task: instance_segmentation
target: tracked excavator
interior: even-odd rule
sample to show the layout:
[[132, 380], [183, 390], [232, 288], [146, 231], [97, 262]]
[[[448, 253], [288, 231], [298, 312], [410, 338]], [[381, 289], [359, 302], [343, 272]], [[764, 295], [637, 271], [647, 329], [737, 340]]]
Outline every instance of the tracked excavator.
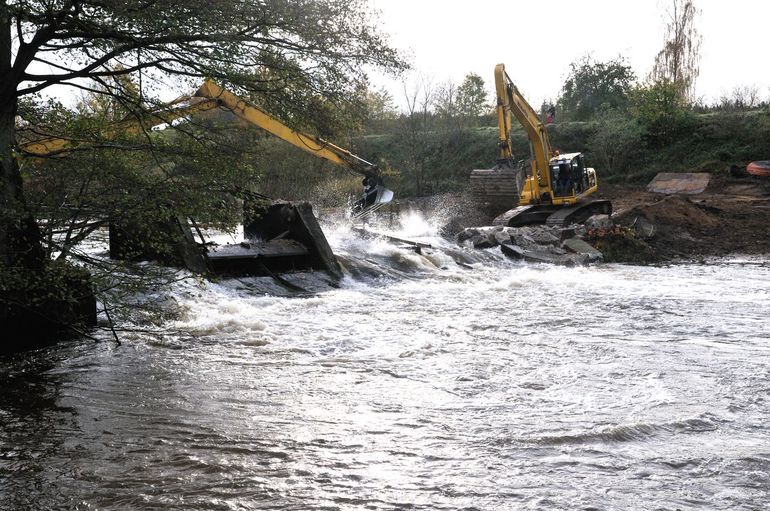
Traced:
[[[327, 160], [348, 170], [363, 176], [364, 192], [351, 206], [351, 219], [360, 219], [372, 213], [393, 199], [393, 192], [384, 186], [379, 168], [347, 150], [318, 137], [300, 132], [291, 128], [274, 116], [252, 103], [238, 96], [211, 80], [206, 80], [194, 95], [178, 98], [157, 111], [138, 117], [134, 117], [109, 125], [103, 134], [105, 138], [124, 133], [136, 133], [198, 113], [219, 108], [223, 108], [240, 118], [317, 157]], [[93, 146], [89, 141], [68, 139], [56, 137], [49, 137], [30, 141], [19, 145], [19, 151], [26, 155], [52, 157], [85, 147]]]
[[[499, 135], [499, 152], [496, 164], [493, 168], [472, 170], [470, 180], [473, 198], [481, 206], [495, 214], [504, 212], [496, 217], [494, 223], [513, 227], [535, 224], [558, 226], [581, 222], [595, 214], [611, 214], [612, 206], [608, 200], [592, 200], [586, 199], [598, 190], [596, 171], [586, 166], [584, 156], [579, 152], [563, 154], [551, 147], [545, 126], [535, 111], [525, 100], [506, 72], [503, 64], [498, 64], [495, 69], [495, 78]], [[511, 134], [513, 117], [517, 120], [524, 129], [530, 142], [531, 158], [528, 166], [525, 161], [515, 162], [512, 149]]]

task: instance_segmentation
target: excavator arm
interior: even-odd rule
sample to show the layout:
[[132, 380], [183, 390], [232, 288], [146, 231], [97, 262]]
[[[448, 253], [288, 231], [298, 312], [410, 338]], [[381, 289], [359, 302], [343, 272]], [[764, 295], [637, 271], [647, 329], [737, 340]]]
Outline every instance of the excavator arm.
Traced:
[[329, 161], [364, 176], [364, 194], [351, 206], [353, 218], [364, 217], [392, 200], [393, 192], [387, 189], [383, 184], [379, 168], [373, 164], [340, 147], [318, 137], [302, 133], [289, 127], [273, 115], [222, 87], [211, 80], [206, 80], [194, 96], [216, 101], [222, 106], [240, 118], [315, 156]]
[[[172, 122], [180, 118], [221, 107], [231, 112], [240, 118], [315, 156], [329, 161], [364, 176], [364, 194], [352, 206], [353, 218], [360, 218], [369, 214], [393, 199], [393, 192], [384, 187], [380, 172], [377, 166], [336, 145], [317, 137], [299, 132], [287, 126], [277, 118], [253, 104], [222, 87], [210, 80], [206, 80], [193, 96], [185, 96], [174, 101], [164, 108], [150, 114], [128, 119], [109, 125], [102, 135], [107, 139], [120, 134], [140, 133], [155, 126]], [[90, 141], [52, 137], [48, 137], [20, 144], [19, 149], [21, 153], [40, 157], [52, 157], [84, 147], [94, 147]]]
[[380, 178], [377, 166], [355, 155], [349, 151], [317, 137], [299, 132], [289, 127], [277, 118], [250, 102], [234, 94], [210, 80], [206, 80], [196, 93], [194, 97], [200, 97], [217, 101], [219, 105], [227, 109], [240, 118], [315, 156], [319, 157], [368, 177]]
[[542, 192], [550, 192], [551, 177], [549, 167], [549, 161], [555, 154], [550, 145], [546, 128], [535, 111], [523, 97], [506, 72], [504, 64], [498, 64], [495, 68], [495, 81], [497, 97], [497, 108], [499, 131], [500, 159], [513, 159], [511, 143], [512, 117], [516, 119], [526, 132], [529, 140], [532, 154], [532, 179], [527, 179], [526, 186], [530, 187], [529, 194], [533, 197], [540, 197]]

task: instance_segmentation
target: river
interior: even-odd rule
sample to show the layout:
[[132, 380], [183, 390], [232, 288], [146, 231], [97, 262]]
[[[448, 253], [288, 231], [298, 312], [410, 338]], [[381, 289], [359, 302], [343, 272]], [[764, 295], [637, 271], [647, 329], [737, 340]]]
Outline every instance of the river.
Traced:
[[123, 333], [118, 346], [105, 331], [102, 342], [78, 341], [7, 358], [0, 363], [0, 509], [217, 509], [344, 510], [635, 509], [769, 509], [770, 479], [770, 260], [736, 258], [666, 266], [600, 265], [575, 269], [508, 261], [496, 253], [463, 253], [437, 237], [428, 221], [414, 217], [399, 232], [432, 243], [435, 248], [424, 256], [379, 240], [357, 240], [342, 228], [328, 231], [332, 245], [352, 274], [336, 289], [317, 276], [297, 281], [311, 291], [299, 296], [265, 292], [265, 279], [176, 284], [171, 294], [179, 314], [158, 327]]

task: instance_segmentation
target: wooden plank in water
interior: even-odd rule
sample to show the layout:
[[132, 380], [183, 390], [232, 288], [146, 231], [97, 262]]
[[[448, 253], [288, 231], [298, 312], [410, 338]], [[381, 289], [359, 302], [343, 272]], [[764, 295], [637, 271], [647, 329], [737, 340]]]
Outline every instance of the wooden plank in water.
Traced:
[[430, 244], [422, 242], [397, 237], [384, 233], [367, 229], [357, 227], [353, 227], [352, 230], [362, 235], [367, 236], [381, 237], [393, 242], [400, 243], [411, 245], [416, 247], [427, 248], [433, 248]]
[[224, 245], [209, 249], [207, 256], [211, 260], [228, 260], [261, 258], [272, 258], [305, 256], [309, 253], [308, 249], [300, 243], [293, 240], [287, 240], [283, 239], [269, 242], [246, 242], [238, 244]]

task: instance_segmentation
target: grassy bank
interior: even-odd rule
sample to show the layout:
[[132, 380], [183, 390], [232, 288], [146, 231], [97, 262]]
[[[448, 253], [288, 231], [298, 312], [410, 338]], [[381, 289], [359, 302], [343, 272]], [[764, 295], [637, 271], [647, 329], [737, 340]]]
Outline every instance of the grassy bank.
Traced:
[[[626, 116], [605, 115], [592, 122], [567, 122], [548, 125], [552, 145], [563, 152], [582, 151], [604, 181], [619, 183], [646, 183], [659, 171], [722, 171], [733, 165], [743, 166], [750, 161], [770, 158], [770, 109], [749, 112], [719, 112], [688, 115], [677, 128], [663, 138], [654, 138], [635, 120]], [[498, 129], [492, 125], [465, 129], [423, 131], [407, 135], [396, 132], [362, 137], [354, 141], [354, 150], [364, 157], [393, 168], [398, 173], [388, 178], [388, 183], [399, 196], [417, 196], [464, 190], [467, 186], [469, 173], [473, 168], [489, 168], [494, 164], [497, 153]], [[529, 158], [528, 140], [522, 129], [515, 129], [512, 138], [516, 158]]]

